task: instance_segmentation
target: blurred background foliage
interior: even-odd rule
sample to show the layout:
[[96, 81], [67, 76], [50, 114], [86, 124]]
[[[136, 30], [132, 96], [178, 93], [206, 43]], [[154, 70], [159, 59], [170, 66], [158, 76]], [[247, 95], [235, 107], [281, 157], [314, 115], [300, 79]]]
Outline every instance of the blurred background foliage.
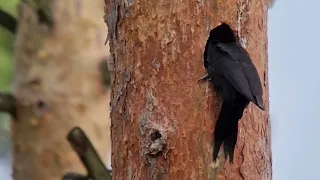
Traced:
[[[14, 39], [14, 35], [7, 31], [7, 30], [0, 26], [0, 92], [10, 92], [12, 89], [13, 74], [14, 60], [13, 47]], [[7, 156], [9, 155], [10, 147], [9, 149], [10, 139], [10, 116], [4, 113], [0, 113], [0, 157]], [[17, 0], [0, 0], [0, 8], [5, 11], [9, 13], [15, 17], [17, 16]]]

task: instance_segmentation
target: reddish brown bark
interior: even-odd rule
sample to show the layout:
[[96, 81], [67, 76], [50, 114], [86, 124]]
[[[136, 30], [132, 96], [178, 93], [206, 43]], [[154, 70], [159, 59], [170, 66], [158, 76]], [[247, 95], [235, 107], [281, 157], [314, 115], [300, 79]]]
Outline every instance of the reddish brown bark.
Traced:
[[105, 25], [102, 20], [103, 12], [103, 2], [94, 2], [90, 0], [76, 1], [54, 0], [52, 4], [52, 11], [56, 22], [52, 30], [37, 20], [36, 9], [29, 5], [24, 4], [20, 9], [19, 22], [19, 27], [16, 38], [15, 54], [16, 58], [15, 87], [17, 102], [17, 120], [13, 124], [13, 137], [14, 159], [13, 176], [15, 180], [54, 180], [61, 179], [64, 173], [71, 171], [86, 174], [83, 166], [66, 139], [68, 132], [75, 126], [80, 126], [90, 138], [97, 150], [105, 162], [109, 141], [109, 127], [108, 112], [109, 92], [101, 92], [102, 84], [99, 66], [109, 50], [104, 45], [103, 35], [105, 30]]
[[[114, 179], [158, 179], [175, 180], [194, 179], [271, 180], [271, 169], [270, 130], [268, 114], [267, 45], [267, 17], [268, 1], [233, 0], [201, 1], [170, 1], [162, 0], [152, 1], [142, 0], [136, 1], [106, 0], [106, 21], [108, 25], [111, 51], [113, 55], [115, 70], [112, 93], [111, 107], [113, 154], [112, 159]], [[258, 70], [263, 84], [265, 105], [267, 110], [263, 112], [253, 105], [249, 105], [239, 125], [239, 135], [235, 153], [235, 163], [231, 165], [223, 160], [223, 153], [219, 154], [220, 163], [217, 169], [211, 168], [213, 131], [216, 119], [219, 112], [220, 103], [215, 96], [213, 88], [207, 83], [199, 86], [196, 81], [205, 73], [203, 66], [203, 51], [209, 32], [220, 21], [225, 21], [238, 31], [242, 43], [248, 50]]]

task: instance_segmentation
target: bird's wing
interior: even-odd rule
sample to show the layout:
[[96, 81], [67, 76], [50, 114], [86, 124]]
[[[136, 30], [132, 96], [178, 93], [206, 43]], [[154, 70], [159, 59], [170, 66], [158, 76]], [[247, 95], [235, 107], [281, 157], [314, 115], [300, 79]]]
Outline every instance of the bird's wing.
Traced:
[[262, 94], [262, 89], [261, 84], [258, 73], [249, 55], [246, 50], [236, 43], [216, 43], [216, 47], [221, 51], [219, 56], [215, 55], [216, 60], [215, 64], [217, 73], [223, 75], [232, 85], [238, 92], [245, 96], [254, 103], [262, 109], [263, 109]]

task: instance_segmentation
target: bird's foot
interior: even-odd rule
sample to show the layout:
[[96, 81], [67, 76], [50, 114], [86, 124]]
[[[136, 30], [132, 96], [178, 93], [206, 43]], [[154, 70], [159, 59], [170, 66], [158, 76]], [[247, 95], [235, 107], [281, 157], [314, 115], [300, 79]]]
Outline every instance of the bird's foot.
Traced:
[[201, 76], [201, 79], [198, 80], [198, 83], [201, 83], [205, 81], [210, 80], [209, 74], [205, 74], [202, 78]]

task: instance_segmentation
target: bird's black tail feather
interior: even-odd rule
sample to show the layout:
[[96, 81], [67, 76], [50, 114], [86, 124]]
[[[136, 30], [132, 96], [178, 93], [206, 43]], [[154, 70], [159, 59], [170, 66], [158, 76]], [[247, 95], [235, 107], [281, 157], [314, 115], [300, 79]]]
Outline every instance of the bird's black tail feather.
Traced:
[[229, 156], [229, 162], [233, 164], [233, 159], [235, 146], [237, 142], [238, 130], [238, 122], [241, 118], [243, 114], [245, 107], [250, 103], [246, 100], [241, 100], [239, 99], [235, 102], [230, 103], [228, 102], [223, 102], [217, 122], [215, 128], [214, 136], [215, 140], [214, 142], [213, 161], [217, 161], [216, 160], [218, 156], [221, 145], [224, 144], [224, 152], [226, 160]]

